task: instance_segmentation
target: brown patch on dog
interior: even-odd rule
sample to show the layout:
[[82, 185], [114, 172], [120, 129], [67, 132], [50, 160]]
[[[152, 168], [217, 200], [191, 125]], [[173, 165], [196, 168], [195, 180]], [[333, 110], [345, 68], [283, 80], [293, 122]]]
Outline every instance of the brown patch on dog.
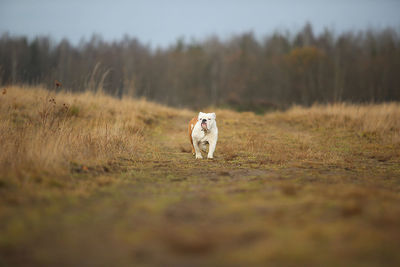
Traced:
[[191, 119], [188, 125], [188, 134], [191, 144], [192, 148], [192, 152], [193, 156], [195, 154], [195, 150], [193, 144], [192, 136], [192, 132], [194, 127], [197, 122], [197, 118], [195, 117]]

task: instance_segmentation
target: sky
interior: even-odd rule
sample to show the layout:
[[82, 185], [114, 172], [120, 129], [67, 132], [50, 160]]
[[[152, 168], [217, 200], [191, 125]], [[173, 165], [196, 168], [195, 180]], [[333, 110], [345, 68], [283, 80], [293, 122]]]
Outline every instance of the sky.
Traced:
[[144, 43], [156, 47], [164, 47], [175, 42], [179, 38], [186, 40], [201, 40], [212, 35], [216, 35], [222, 38], [228, 38], [232, 35], [252, 31], [259, 39], [277, 30], [295, 32], [299, 30], [309, 21], [312, 25], [316, 34], [328, 28], [337, 33], [353, 30], [380, 29], [390, 26], [397, 30], [400, 30], [400, 0], [288, 0], [195, 0], [94, 0], [0, 0], [0, 34], [7, 32], [12, 36], [27, 36], [31, 38], [40, 35], [50, 36], [56, 41], [66, 38], [76, 45], [83, 38], [88, 41], [93, 34], [98, 34], [108, 41], [121, 39], [126, 35], [137, 38]]

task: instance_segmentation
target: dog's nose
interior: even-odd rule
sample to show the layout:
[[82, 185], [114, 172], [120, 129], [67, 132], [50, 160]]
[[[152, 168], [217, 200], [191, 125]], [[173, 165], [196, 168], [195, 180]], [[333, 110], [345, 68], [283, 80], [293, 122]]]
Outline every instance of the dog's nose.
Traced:
[[202, 122], [206, 122], [206, 119], [203, 119]]

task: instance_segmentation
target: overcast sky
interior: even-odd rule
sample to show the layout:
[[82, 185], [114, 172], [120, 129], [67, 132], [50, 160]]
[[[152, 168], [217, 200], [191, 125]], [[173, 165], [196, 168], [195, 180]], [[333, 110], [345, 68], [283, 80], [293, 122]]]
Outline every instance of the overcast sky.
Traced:
[[276, 1], [264, 0], [163, 0], [62, 0], [0, 0], [0, 33], [7, 32], [12, 35], [25, 35], [31, 37], [39, 35], [48, 35], [57, 41], [65, 37], [76, 44], [83, 36], [87, 41], [93, 33], [100, 34], [106, 40], [118, 40], [126, 34], [153, 46], [165, 46], [182, 37], [189, 41], [193, 38], [200, 40], [205, 37], [215, 34], [224, 38], [247, 31], [253, 31], [257, 37], [262, 37], [276, 30], [285, 30], [296, 31], [302, 28], [307, 21], [311, 23], [317, 33], [327, 27], [338, 33], [350, 30], [360, 30], [368, 28], [379, 29], [389, 26], [400, 30], [400, 0], [280, 0]]

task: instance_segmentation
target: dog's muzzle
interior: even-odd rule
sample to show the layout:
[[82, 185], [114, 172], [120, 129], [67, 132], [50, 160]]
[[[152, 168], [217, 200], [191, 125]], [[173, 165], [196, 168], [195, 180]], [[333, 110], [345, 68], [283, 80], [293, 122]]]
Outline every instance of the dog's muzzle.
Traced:
[[203, 119], [201, 125], [201, 126], [203, 130], [207, 130], [207, 124], [206, 119]]

